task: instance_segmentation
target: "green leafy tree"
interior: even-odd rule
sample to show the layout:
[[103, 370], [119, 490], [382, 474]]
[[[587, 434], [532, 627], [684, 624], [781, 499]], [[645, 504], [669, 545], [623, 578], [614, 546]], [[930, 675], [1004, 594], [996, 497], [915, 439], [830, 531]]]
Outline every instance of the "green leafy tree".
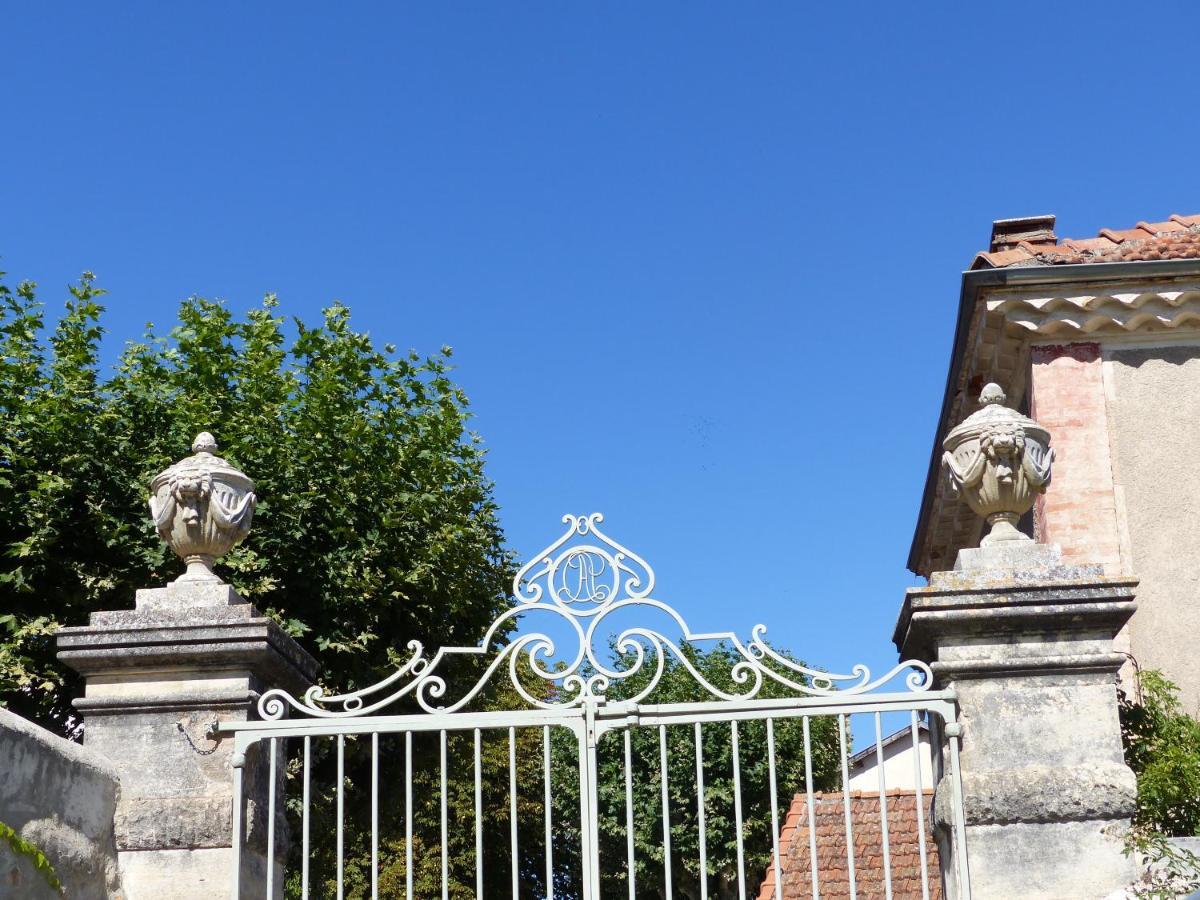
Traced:
[[1144, 670], [1139, 675], [1140, 697], [1121, 694], [1120, 715], [1126, 762], [1138, 777], [1136, 825], [1143, 830], [1161, 833], [1168, 836], [1200, 836], [1200, 722], [1185, 713], [1179, 703], [1177, 686], [1157, 670]]
[[[475, 643], [506, 604], [513, 563], [505, 550], [479, 439], [468, 431], [467, 399], [449, 377], [449, 348], [427, 358], [382, 347], [351, 327], [348, 309], [334, 303], [319, 323], [285, 322], [272, 295], [241, 319], [220, 303], [192, 297], [180, 305], [176, 328], [129, 343], [109, 375], [101, 373], [102, 291], [87, 273], [71, 290], [63, 315], [48, 327], [31, 282], [0, 290], [0, 704], [67, 734], [75, 728], [70, 705], [81, 685], [55, 658], [53, 633], [60, 625], [84, 623], [90, 611], [128, 606], [136, 588], [164, 583], [183, 569], [154, 533], [145, 507], [149, 478], [185, 454], [197, 431], [213, 431], [225, 456], [252, 476], [260, 502], [249, 538], [221, 561], [223, 577], [317, 655], [325, 683], [350, 691], [380, 679], [414, 638], [428, 645]], [[344, 790], [354, 799], [347, 814], [347, 897], [359, 895], [370, 856], [361, 800], [369, 778], [369, 748], [359, 739], [346, 746]], [[326, 743], [312, 753], [314, 813], [329, 813], [337, 788], [335, 756]], [[432, 776], [438, 748], [418, 741], [415, 761], [421, 823], [437, 822]], [[385, 803], [382, 840], [386, 877], [396, 876], [397, 806]], [[322, 832], [314, 843], [313, 871], [327, 884], [331, 843]], [[439, 853], [418, 853], [422, 889], [440, 876]], [[381, 766], [394, 778], [403, 748], [394, 743], [381, 749]], [[488, 750], [488, 788], [493, 791], [507, 769]], [[471, 863], [456, 833], [452, 873]], [[447, 673], [451, 680], [473, 676], [470, 663]], [[468, 787], [455, 775], [450, 792], [460, 798]]]
[[150, 477], [185, 454], [196, 432], [213, 431], [225, 455], [254, 478], [260, 503], [251, 535], [222, 561], [224, 578], [317, 654], [326, 682], [351, 690], [373, 682], [409, 640], [466, 644], [477, 639], [504, 604], [512, 565], [503, 544], [479, 439], [467, 430], [467, 400], [449, 376], [449, 348], [427, 359], [376, 346], [368, 335], [352, 330], [348, 308], [334, 303], [315, 326], [296, 321], [291, 339], [273, 295], [240, 320], [224, 304], [193, 297], [181, 303], [178, 325], [164, 338], [151, 331], [126, 347], [112, 375], [103, 377], [99, 361], [103, 293], [86, 273], [48, 334], [32, 283], [0, 287], [0, 605], [0, 702], [43, 724], [69, 731], [71, 698], [79, 693], [72, 675], [54, 659], [53, 631], [62, 624], [82, 624], [90, 611], [128, 606], [136, 589], [169, 581], [183, 566], [158, 540], [145, 510]]

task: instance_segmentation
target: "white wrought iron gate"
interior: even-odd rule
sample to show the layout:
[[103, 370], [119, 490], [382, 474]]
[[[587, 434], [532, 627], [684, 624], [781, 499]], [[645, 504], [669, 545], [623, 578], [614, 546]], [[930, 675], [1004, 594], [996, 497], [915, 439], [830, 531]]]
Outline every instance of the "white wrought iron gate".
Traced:
[[[565, 516], [566, 533], [522, 569], [514, 579], [514, 602], [477, 645], [427, 651], [414, 641], [402, 666], [372, 687], [338, 696], [313, 687], [300, 698], [272, 689], [259, 698], [260, 721], [223, 723], [235, 739], [233, 829], [235, 897], [420, 897], [673, 898], [940, 897], [969, 900], [954, 697], [931, 688], [931, 672], [922, 662], [903, 663], [877, 679], [860, 665], [849, 676], [821, 672], [770, 646], [760, 625], [745, 642], [730, 632], [693, 634], [677, 611], [653, 597], [654, 573], [644, 560], [600, 532], [601, 515]], [[515, 629], [539, 614], [554, 623], [540, 632]], [[868, 790], [851, 769], [875, 765]], [[939, 850], [950, 874], [944, 887], [934, 856]], [[921, 761], [924, 746], [932, 748], [932, 772]], [[939, 792], [935, 830], [932, 787]]]

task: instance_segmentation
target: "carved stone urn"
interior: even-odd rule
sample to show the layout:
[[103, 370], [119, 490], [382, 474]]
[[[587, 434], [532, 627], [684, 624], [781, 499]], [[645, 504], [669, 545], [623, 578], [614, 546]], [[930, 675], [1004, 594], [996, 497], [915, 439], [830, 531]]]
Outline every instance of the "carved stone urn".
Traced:
[[212, 435], [202, 431], [192, 444], [193, 455], [178, 462], [156, 476], [151, 483], [150, 512], [159, 535], [187, 565], [187, 570], [176, 582], [223, 582], [211, 569], [216, 560], [248, 535], [256, 503], [253, 481], [216, 454], [218, 447]]
[[1049, 448], [1050, 433], [1033, 420], [1004, 405], [1007, 397], [998, 385], [989, 382], [980, 393], [982, 408], [949, 432], [943, 443], [943, 461], [948, 470], [952, 491], [964, 497], [969, 506], [991, 526], [981, 542], [984, 547], [1007, 541], [1031, 541], [1015, 525], [1033, 505], [1038, 494], [1044, 493], [1050, 482], [1054, 451]]

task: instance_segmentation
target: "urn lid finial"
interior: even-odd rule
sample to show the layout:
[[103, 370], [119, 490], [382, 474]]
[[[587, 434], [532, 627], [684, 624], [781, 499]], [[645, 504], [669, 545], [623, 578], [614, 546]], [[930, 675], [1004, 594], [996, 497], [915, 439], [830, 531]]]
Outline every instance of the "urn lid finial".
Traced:
[[194, 440], [191, 446], [193, 453], [206, 453], [215, 454], [219, 449], [217, 442], [211, 433], [205, 431], [199, 433]]
[[985, 385], [982, 390], [979, 397], [980, 404], [985, 406], [992, 405], [1004, 405], [1007, 400], [1005, 392], [998, 384], [992, 382]]

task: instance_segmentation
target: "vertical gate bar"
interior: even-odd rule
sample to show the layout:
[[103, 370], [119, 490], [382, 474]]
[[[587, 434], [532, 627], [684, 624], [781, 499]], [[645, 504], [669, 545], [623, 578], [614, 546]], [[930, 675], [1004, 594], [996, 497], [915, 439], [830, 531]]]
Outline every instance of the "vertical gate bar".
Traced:
[[243, 849], [243, 820], [244, 810], [243, 787], [243, 769], [245, 762], [245, 751], [236, 750], [231, 761], [233, 768], [233, 806], [232, 817], [233, 821], [232, 848], [232, 900], [239, 900]]
[[924, 795], [923, 778], [917, 710], [911, 710], [910, 715], [912, 746], [917, 801], [916, 806], [918, 829], [918, 840], [921, 874], [922, 900], [929, 900], [928, 868], [924, 816]]
[[442, 896], [443, 900], [448, 900], [449, 895], [448, 874], [448, 851], [447, 782], [447, 731], [443, 728], [439, 733], [440, 785], [440, 823], [441, 845], [441, 870]]
[[891, 900], [893, 891], [890, 863], [890, 848], [887, 815], [886, 782], [882, 742], [881, 713], [877, 710], [874, 715], [876, 759], [877, 765], [881, 824], [882, 852], [882, 861], [885, 878], [885, 900]]
[[955, 855], [957, 872], [959, 883], [959, 900], [971, 900], [971, 891], [969, 869], [966, 853], [966, 838], [959, 752], [961, 737], [961, 725], [956, 724], [953, 734], [947, 729], [951, 761], [951, 780], [954, 805], [956, 841], [958, 845]]
[[626, 817], [628, 886], [629, 900], [636, 900], [636, 895], [634, 821], [632, 788], [632, 765], [631, 736], [632, 728], [627, 726], [624, 731], [624, 766]]
[[519, 894], [520, 872], [518, 851], [517, 798], [516, 739], [516, 727], [509, 727], [509, 765], [510, 799], [510, 839], [512, 897], [517, 900]]
[[802, 716], [802, 723], [805, 758], [806, 796], [807, 804], [812, 896], [814, 900], [819, 900], [819, 880], [815, 820], [810, 724], [810, 716]]
[[848, 877], [851, 897], [857, 899], [856, 874], [855, 869], [853, 837], [851, 819], [851, 805], [849, 787], [847, 736], [847, 716], [841, 712], [838, 716], [839, 747], [841, 763], [847, 858]]
[[707, 900], [708, 889], [707, 882], [707, 876], [706, 816], [703, 759], [702, 725], [697, 721], [694, 725], [696, 765], [698, 825], [698, 846], [700, 866], [700, 894], [701, 900]]
[[741, 789], [738, 722], [735, 718], [731, 723], [733, 781], [738, 879], [738, 892], [739, 900], [746, 900], [743, 823]]
[[344, 772], [344, 735], [338, 735], [337, 742], [337, 802], [336, 857], [337, 899], [343, 900], [344, 890], [343, 880], [344, 870], [344, 825], [343, 821], [345, 785]]
[[309, 874], [310, 824], [309, 820], [310, 810], [310, 766], [311, 736], [305, 735], [303, 742], [302, 827], [302, 857], [301, 864], [302, 872], [301, 879], [302, 900], [309, 900]]
[[412, 850], [413, 834], [413, 812], [412, 771], [413, 751], [412, 732], [405, 732], [405, 821], [406, 837], [405, 844], [406, 874], [406, 900], [413, 900], [413, 854]]
[[551, 737], [550, 726], [546, 724], [543, 728], [544, 799], [544, 810], [546, 886], [546, 900], [553, 900], [553, 863], [552, 840], [552, 796], [551, 773]]
[[481, 730], [477, 727], [474, 731], [474, 785], [475, 819], [476, 897], [483, 897], [483, 853], [482, 796], [481, 747]]
[[782, 900], [782, 878], [779, 839], [779, 826], [776, 765], [775, 756], [774, 723], [773, 718], [766, 718], [770, 799], [771, 807], [771, 820], [776, 900]]
[[599, 900], [601, 895], [600, 856], [599, 806], [599, 779], [597, 741], [595, 726], [596, 704], [590, 703], [587, 709], [585, 723], [588, 777], [588, 790], [589, 802], [592, 813], [589, 820], [590, 838], [593, 853], [589, 892], [584, 900]]
[[378, 900], [378, 804], [379, 782], [378, 759], [379, 733], [375, 732], [372, 736], [371, 804], [371, 894], [372, 900]]
[[267, 851], [266, 896], [267, 900], [273, 900], [274, 894], [274, 867], [276, 795], [277, 763], [277, 738], [271, 737], [269, 741], [269, 775], [267, 821]]
[[666, 900], [671, 900], [673, 895], [671, 849], [671, 838], [669, 800], [668, 765], [668, 754], [666, 736], [666, 725], [659, 725], [659, 732], [661, 781], [661, 798], [663, 825], [664, 866], [665, 894]]
[[594, 727], [594, 714], [592, 706], [585, 706], [585, 717], [581, 728], [576, 732], [580, 792], [580, 815], [582, 896], [583, 900], [597, 900], [599, 893], [598, 852], [598, 836], [593, 823], [597, 816], [598, 803], [595, 782], [597, 775], [595, 760]]

